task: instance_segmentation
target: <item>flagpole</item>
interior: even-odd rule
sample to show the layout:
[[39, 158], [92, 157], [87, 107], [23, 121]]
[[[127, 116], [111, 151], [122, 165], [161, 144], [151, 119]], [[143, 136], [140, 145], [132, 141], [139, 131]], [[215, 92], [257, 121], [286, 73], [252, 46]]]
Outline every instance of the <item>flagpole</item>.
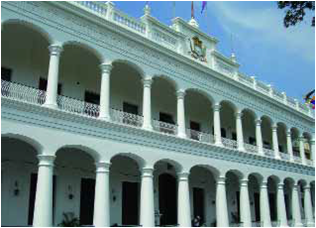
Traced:
[[173, 18], [172, 19], [176, 18], [175, 17], [175, 7], [176, 3], [177, 2], [173, 1]]

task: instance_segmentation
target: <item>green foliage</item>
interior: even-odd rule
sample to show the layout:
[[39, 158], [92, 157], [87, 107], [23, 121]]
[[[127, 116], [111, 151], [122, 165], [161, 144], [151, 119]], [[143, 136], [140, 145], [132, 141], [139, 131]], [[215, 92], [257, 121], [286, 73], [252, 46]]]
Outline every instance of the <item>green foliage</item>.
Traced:
[[79, 219], [74, 216], [74, 213], [70, 212], [66, 212], [68, 213], [63, 213], [63, 221], [57, 226], [64, 227], [78, 227], [80, 226], [80, 222]]
[[[302, 22], [303, 21], [306, 14], [306, 10], [316, 11], [315, 10], [315, 1], [278, 1], [278, 8], [283, 9], [285, 8], [286, 10], [285, 12], [286, 14], [284, 18], [284, 26], [288, 28], [290, 26], [294, 26], [298, 23]], [[315, 27], [315, 17], [313, 17], [311, 22], [311, 26]]]

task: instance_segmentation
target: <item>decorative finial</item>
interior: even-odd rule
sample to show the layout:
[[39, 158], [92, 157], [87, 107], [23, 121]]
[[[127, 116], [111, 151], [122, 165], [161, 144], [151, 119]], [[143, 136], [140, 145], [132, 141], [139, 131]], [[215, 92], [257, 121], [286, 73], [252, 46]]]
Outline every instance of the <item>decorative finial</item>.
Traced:
[[234, 62], [236, 62], [236, 57], [234, 53], [232, 53], [231, 56], [231, 60]]
[[199, 24], [197, 22], [194, 18], [191, 18], [191, 20], [189, 22], [190, 25], [194, 27], [199, 28]]
[[149, 3], [147, 0], [144, 10], [145, 15], [148, 16], [150, 15], [151, 9], [149, 5]]

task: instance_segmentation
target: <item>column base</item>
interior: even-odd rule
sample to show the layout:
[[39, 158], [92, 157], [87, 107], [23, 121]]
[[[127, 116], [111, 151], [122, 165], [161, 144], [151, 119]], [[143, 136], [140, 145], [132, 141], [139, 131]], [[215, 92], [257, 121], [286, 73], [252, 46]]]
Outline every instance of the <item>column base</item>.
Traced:
[[304, 227], [303, 223], [295, 223], [295, 227]]
[[111, 120], [111, 118], [107, 116], [99, 116], [98, 119], [104, 121], [110, 122]]
[[181, 138], [187, 138], [187, 135], [183, 133], [178, 133], [178, 135], [177, 136]]
[[58, 109], [58, 107], [57, 103], [53, 104], [45, 103], [44, 102], [43, 107], [45, 107], [53, 109]]
[[315, 223], [313, 222], [307, 222], [307, 227], [315, 227]]
[[246, 152], [245, 148], [243, 147], [237, 149], [239, 150], [237, 151]]
[[280, 160], [281, 158], [281, 156], [279, 155], [277, 155], [273, 158], [278, 159]]
[[224, 144], [221, 142], [215, 142], [215, 144], [213, 145], [220, 147], [224, 147]]
[[142, 129], [150, 131], [153, 131], [154, 130], [152, 126], [150, 125], [144, 125], [143, 124]]

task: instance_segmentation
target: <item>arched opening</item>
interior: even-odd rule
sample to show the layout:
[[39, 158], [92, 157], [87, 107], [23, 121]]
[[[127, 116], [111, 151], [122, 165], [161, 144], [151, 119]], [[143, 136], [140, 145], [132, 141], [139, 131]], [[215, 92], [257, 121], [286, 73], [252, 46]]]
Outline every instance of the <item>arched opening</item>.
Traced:
[[293, 151], [293, 155], [296, 157], [300, 157], [300, 151], [299, 146], [300, 142], [299, 141], [300, 133], [298, 129], [296, 128], [291, 128], [291, 135], [292, 143]]
[[311, 148], [311, 135], [308, 133], [304, 132], [303, 134], [304, 140], [304, 147], [305, 155], [306, 159], [310, 160], [312, 159]]
[[279, 183], [279, 179], [278, 178], [274, 176], [270, 176], [268, 179], [268, 193], [270, 212], [271, 222], [274, 223], [272, 222], [276, 223], [278, 219], [277, 208], [277, 191], [278, 187], [277, 184]]
[[284, 194], [285, 198], [286, 212], [287, 217], [289, 221], [291, 221], [293, 220], [293, 216], [292, 203], [292, 195], [293, 187], [294, 183], [295, 183], [293, 179], [290, 178], [286, 178], [284, 181]]
[[256, 126], [255, 122], [256, 118], [256, 114], [251, 110], [247, 109], [244, 109], [242, 112], [242, 124], [243, 130], [244, 142], [251, 145], [257, 145], [256, 142]]
[[[224, 139], [229, 139], [235, 141], [237, 140], [236, 126], [235, 115], [236, 108], [231, 102], [227, 101], [223, 101], [220, 103], [221, 107], [220, 111], [221, 127], [221, 136], [223, 139], [223, 143], [226, 147], [227, 146], [232, 144], [227, 142]], [[234, 148], [237, 148], [237, 144], [235, 142]]]
[[57, 150], [54, 171], [55, 174], [53, 179], [55, 183], [53, 190], [53, 210], [55, 215], [53, 221], [56, 226], [60, 224], [64, 219], [64, 215], [72, 215], [80, 220], [80, 225], [93, 225], [94, 204], [95, 190], [95, 159], [88, 152], [78, 148], [72, 147], [64, 147]]
[[260, 119], [262, 120], [261, 127], [262, 132], [263, 148], [270, 150], [272, 150], [272, 144], [273, 146], [272, 139], [272, 121], [269, 117], [265, 116], [264, 116]]
[[255, 173], [248, 175], [248, 180], [249, 180], [248, 184], [250, 200], [251, 216], [251, 221], [259, 226], [260, 226], [261, 219], [260, 204], [260, 187], [262, 180], [262, 176], [259, 174]]
[[216, 202], [215, 204], [216, 196], [216, 178], [217, 176], [216, 171], [211, 170], [209, 167], [204, 166], [196, 166], [192, 167], [190, 171], [189, 182], [190, 189], [191, 209], [191, 213], [193, 217], [192, 219], [196, 219], [198, 215], [201, 218], [200, 225], [204, 224], [206, 226], [216, 226]]
[[177, 189], [178, 187], [177, 178], [177, 174], [179, 170], [179, 167], [177, 163], [167, 160], [162, 160], [157, 162], [154, 166], [154, 183], [155, 187], [158, 191], [158, 197], [156, 197], [156, 210], [160, 212], [157, 214], [155, 224], [162, 226], [175, 226], [177, 223], [178, 197], [178, 193]]
[[243, 209], [240, 207], [240, 179], [242, 178], [242, 174], [240, 172], [236, 171], [230, 171], [226, 173], [226, 192], [227, 198], [228, 214], [230, 226], [236, 226], [236, 225], [241, 223], [241, 212], [239, 212]]
[[60, 106], [66, 106], [72, 103], [81, 106], [80, 108], [83, 109], [88, 114], [90, 105], [85, 105], [78, 103], [77, 104], [75, 100], [83, 101], [90, 104], [100, 105], [100, 94], [101, 76], [100, 65], [101, 61], [95, 53], [88, 47], [76, 42], [68, 42], [63, 47], [63, 52], [61, 53], [59, 73], [58, 95], [62, 95], [70, 98], [57, 99]]
[[305, 196], [304, 192], [304, 188], [307, 184], [305, 180], [299, 180], [298, 183], [298, 190], [299, 200], [299, 204], [302, 220], [306, 219], [305, 212], [305, 207], [304, 196]]
[[185, 101], [185, 110], [187, 131], [187, 135], [190, 139], [206, 142], [212, 142], [211, 137], [211, 131], [213, 124], [213, 118], [212, 103], [210, 99], [200, 92], [196, 90], [188, 89], [186, 93], [184, 101]]
[[[49, 47], [49, 41], [47, 37], [33, 26], [17, 21], [11, 21], [13, 22], [4, 23], [1, 34], [1, 47], [2, 45], [1, 54], [2, 58], [1, 65], [1, 78], [3, 80], [20, 84], [19, 86], [27, 90], [23, 86], [43, 89], [41, 86], [41, 79], [47, 79], [49, 56], [48, 45]], [[44, 102], [43, 98], [38, 101]]]
[[[152, 91], [152, 116], [154, 120], [153, 125], [154, 129], [163, 133], [170, 134], [177, 134], [176, 128], [177, 118], [177, 109], [176, 84], [171, 80], [163, 76], [157, 76], [153, 78]], [[161, 92], [163, 88], [163, 93]]]
[[[143, 86], [141, 81], [142, 77], [140, 70], [130, 63], [125, 61], [113, 61], [113, 68], [111, 72], [110, 87], [111, 88], [110, 105], [112, 109], [111, 117], [113, 121], [120, 122], [130, 125], [135, 126], [140, 126], [141, 124], [135, 116], [142, 116], [142, 96]], [[122, 119], [118, 118], [123, 115]], [[124, 114], [121, 113], [124, 112]]]
[[277, 123], [277, 131], [279, 147], [279, 152], [285, 154], [288, 152], [287, 149], [287, 128], [285, 124], [283, 123]]
[[36, 157], [39, 151], [29, 143], [20, 139], [3, 136], [1, 138], [1, 195], [1, 226], [31, 226], [33, 223], [33, 217], [35, 201], [38, 166], [38, 161]]
[[140, 189], [141, 179], [140, 168], [136, 160], [130, 157], [123, 154], [115, 155], [111, 160], [110, 175], [110, 198], [111, 208], [110, 212], [111, 222], [111, 226], [135, 226], [139, 225], [140, 196]]

